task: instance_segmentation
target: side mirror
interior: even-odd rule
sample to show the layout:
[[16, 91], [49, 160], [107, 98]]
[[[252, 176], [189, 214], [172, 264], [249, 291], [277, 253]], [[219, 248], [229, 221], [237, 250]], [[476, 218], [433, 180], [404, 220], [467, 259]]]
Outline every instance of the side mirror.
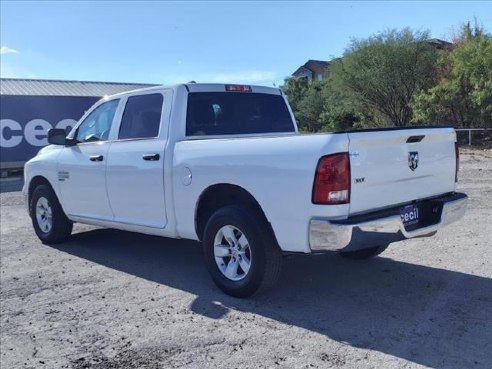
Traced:
[[48, 143], [56, 145], [65, 145], [66, 143], [66, 133], [64, 129], [55, 129], [57, 128], [48, 130]]

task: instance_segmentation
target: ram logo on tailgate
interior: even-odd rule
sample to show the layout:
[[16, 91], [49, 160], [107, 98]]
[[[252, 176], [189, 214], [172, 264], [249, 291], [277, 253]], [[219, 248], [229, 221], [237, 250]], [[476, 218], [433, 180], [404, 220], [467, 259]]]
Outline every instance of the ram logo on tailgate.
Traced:
[[418, 160], [419, 162], [418, 152], [409, 152], [408, 157], [408, 164], [409, 168], [413, 171], [418, 167]]

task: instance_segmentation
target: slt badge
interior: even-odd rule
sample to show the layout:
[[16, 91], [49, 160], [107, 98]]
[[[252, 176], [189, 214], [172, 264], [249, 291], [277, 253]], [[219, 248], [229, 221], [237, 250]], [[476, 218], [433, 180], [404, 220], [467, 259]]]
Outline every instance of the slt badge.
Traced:
[[409, 152], [408, 157], [408, 164], [409, 168], [413, 171], [418, 167], [418, 161], [419, 159], [418, 152]]

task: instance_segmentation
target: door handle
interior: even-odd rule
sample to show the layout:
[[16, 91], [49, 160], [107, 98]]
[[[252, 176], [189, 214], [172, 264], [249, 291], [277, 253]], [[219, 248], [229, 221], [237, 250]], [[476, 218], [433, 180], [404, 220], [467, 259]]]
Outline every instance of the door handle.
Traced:
[[154, 154], [144, 154], [142, 158], [147, 161], [156, 161], [160, 159], [160, 155], [156, 153], [152, 153]]
[[90, 160], [95, 162], [99, 161], [103, 161], [103, 155], [93, 155], [89, 157]]

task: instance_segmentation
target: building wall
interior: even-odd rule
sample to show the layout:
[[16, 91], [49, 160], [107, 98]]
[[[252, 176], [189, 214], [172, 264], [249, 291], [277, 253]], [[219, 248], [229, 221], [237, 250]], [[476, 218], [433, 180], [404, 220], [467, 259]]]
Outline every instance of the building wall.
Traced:
[[309, 82], [311, 82], [313, 73], [310, 71], [306, 69], [301, 71], [300, 71], [297, 73], [295, 75], [296, 78], [307, 78]]
[[68, 132], [81, 117], [100, 97], [49, 96], [0, 95], [0, 169], [18, 168], [35, 155], [41, 148], [47, 144], [47, 131], [52, 128], [65, 128]]

